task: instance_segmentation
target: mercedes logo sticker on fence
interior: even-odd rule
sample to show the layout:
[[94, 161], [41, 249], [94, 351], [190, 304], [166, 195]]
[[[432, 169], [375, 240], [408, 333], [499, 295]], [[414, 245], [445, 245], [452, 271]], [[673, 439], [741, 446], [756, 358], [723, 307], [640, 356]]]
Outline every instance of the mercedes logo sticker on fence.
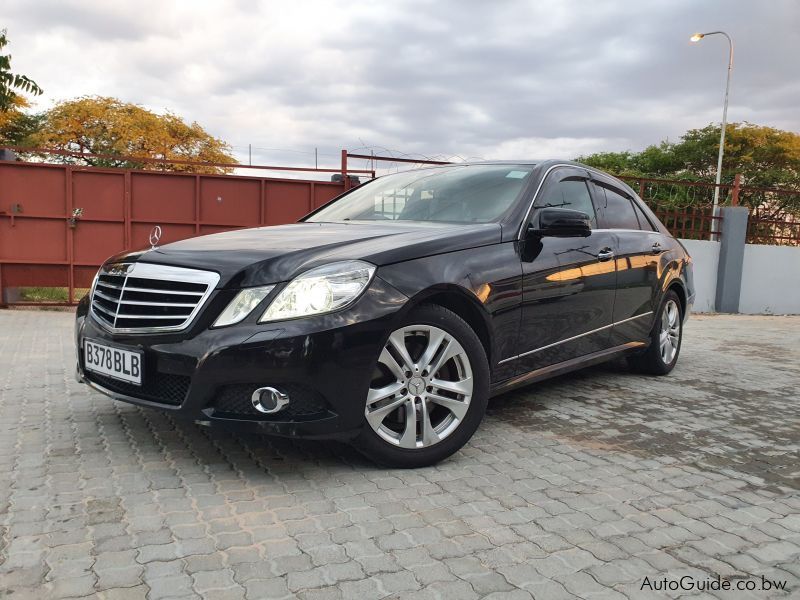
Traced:
[[149, 241], [151, 245], [151, 250], [155, 249], [162, 236], [162, 230], [160, 226], [156, 225], [150, 232]]

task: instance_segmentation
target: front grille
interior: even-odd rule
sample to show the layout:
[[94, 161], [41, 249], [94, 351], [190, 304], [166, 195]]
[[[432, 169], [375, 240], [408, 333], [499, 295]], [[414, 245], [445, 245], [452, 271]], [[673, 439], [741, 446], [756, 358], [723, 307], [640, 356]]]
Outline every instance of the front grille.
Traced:
[[280, 420], [305, 419], [321, 416], [327, 412], [327, 405], [322, 396], [313, 390], [301, 385], [296, 384], [276, 385], [275, 387], [289, 396], [290, 402], [284, 409], [274, 414], [265, 414], [258, 411], [252, 406], [251, 397], [255, 390], [268, 384], [252, 384], [236, 384], [223, 386], [217, 390], [214, 406], [215, 410], [215, 416], [234, 418], [251, 418]]
[[143, 263], [109, 264], [102, 268], [98, 275], [91, 298], [92, 313], [101, 322], [114, 332], [128, 332], [175, 331], [187, 328], [219, 281], [219, 275], [213, 272]]
[[112, 378], [90, 371], [85, 371], [84, 377], [111, 391], [137, 398], [174, 406], [182, 404], [188, 392], [190, 381], [188, 376], [175, 375], [157, 372], [151, 374], [145, 373], [143, 384], [139, 386]]

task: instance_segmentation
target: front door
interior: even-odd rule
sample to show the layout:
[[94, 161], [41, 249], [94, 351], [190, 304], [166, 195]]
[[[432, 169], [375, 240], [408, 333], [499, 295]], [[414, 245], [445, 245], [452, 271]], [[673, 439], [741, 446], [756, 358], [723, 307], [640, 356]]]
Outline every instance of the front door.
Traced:
[[547, 207], [561, 207], [583, 212], [591, 216], [593, 231], [588, 237], [561, 237], [541, 236], [527, 237], [520, 243], [523, 278], [523, 294], [517, 375], [608, 348], [616, 283], [614, 252], [615, 241], [613, 232], [596, 229], [596, 212], [589, 189], [589, 175], [586, 170], [575, 167], [559, 167], [548, 175], [535, 201], [530, 221], [536, 229], [538, 210]]

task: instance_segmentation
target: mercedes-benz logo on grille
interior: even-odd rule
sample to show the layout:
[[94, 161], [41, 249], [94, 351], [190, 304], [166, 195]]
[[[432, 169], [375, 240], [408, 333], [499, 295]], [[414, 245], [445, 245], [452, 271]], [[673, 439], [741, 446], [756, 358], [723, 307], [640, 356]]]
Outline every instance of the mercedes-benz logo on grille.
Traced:
[[106, 274], [114, 276], [123, 276], [127, 275], [130, 271], [132, 266], [131, 264], [115, 264], [107, 267], [104, 270]]
[[150, 232], [149, 241], [151, 245], [151, 250], [155, 249], [162, 236], [162, 230], [160, 226], [156, 225]]

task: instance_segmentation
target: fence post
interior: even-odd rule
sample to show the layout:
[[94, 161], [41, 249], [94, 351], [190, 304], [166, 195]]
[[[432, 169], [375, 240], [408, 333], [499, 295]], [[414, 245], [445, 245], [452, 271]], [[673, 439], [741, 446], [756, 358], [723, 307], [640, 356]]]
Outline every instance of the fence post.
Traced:
[[347, 171], [348, 153], [346, 149], [341, 149], [341, 170], [343, 182], [343, 188], [345, 192], [350, 189], [349, 175]]
[[731, 206], [739, 206], [739, 197], [741, 185], [741, 174], [737, 173], [734, 178], [734, 182], [732, 190]]
[[749, 212], [746, 207], [734, 206], [720, 207], [721, 224], [720, 233], [720, 245], [715, 302], [715, 307], [718, 312], [737, 313], [739, 308], [745, 247]]

